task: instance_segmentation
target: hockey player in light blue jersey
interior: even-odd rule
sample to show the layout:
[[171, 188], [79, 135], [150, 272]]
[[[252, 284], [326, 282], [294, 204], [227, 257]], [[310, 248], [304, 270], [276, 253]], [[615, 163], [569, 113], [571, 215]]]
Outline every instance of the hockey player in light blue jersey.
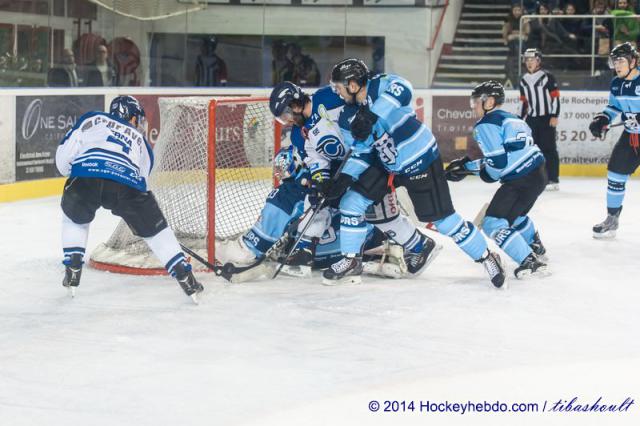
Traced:
[[612, 79], [608, 105], [601, 114], [596, 115], [589, 128], [593, 136], [600, 137], [606, 134], [606, 130], [611, 122], [620, 115], [624, 125], [624, 130], [613, 150], [608, 163], [608, 184], [606, 200], [607, 206], [607, 217], [603, 222], [596, 224], [593, 228], [593, 238], [615, 238], [625, 193], [627, 180], [640, 166], [640, 126], [639, 122], [640, 108], [640, 82], [639, 55], [636, 49], [631, 43], [627, 42], [617, 46], [610, 53], [610, 67], [615, 69], [617, 76]]
[[203, 286], [196, 281], [177, 241], [153, 195], [147, 188], [147, 180], [153, 164], [153, 153], [142, 132], [145, 116], [144, 111], [136, 99], [130, 96], [119, 96], [112, 101], [108, 113], [97, 111], [83, 115], [61, 141], [56, 153], [56, 166], [61, 174], [68, 177], [64, 187], [61, 205], [63, 211], [62, 232], [65, 272], [63, 283], [73, 295], [79, 284], [90, 225], [98, 208], [104, 207], [123, 219], [135, 235], [143, 238], [171, 275], [175, 277], [185, 293], [197, 302], [196, 294], [203, 290]]
[[[219, 260], [224, 263], [229, 262], [236, 266], [244, 266], [253, 264], [263, 257], [286, 231], [290, 234], [289, 244], [293, 242], [299, 226], [290, 227], [303, 213], [306, 195], [310, 192], [306, 182], [309, 178], [309, 174], [296, 153], [297, 149], [291, 144], [277, 153], [274, 159], [274, 176], [279, 182], [279, 186], [270, 193], [258, 220], [243, 236], [235, 240], [216, 241], [216, 252]], [[310, 258], [300, 262], [287, 260], [283, 273], [304, 277], [310, 276], [311, 268], [324, 269], [341, 257], [340, 244], [339, 211], [333, 208], [322, 209], [321, 219], [313, 221], [306, 231], [305, 236], [314, 243], [308, 254]], [[398, 245], [385, 244], [386, 236], [378, 229], [370, 225], [367, 229], [364, 271], [368, 273], [390, 278], [398, 278], [413, 275], [406, 263], [402, 247]], [[261, 268], [240, 277], [235, 277], [235, 282], [256, 278], [269, 272], [269, 267], [262, 262]], [[368, 220], [375, 222], [380, 214], [372, 209], [368, 214]], [[272, 260], [281, 256], [287, 251], [286, 243], [281, 252], [277, 252]]]
[[447, 179], [454, 181], [459, 181], [470, 173], [479, 174], [483, 181], [491, 183], [500, 181], [501, 185], [488, 206], [482, 225], [485, 234], [494, 239], [497, 245], [519, 265], [514, 272], [517, 279], [544, 271], [547, 265], [540, 259], [546, 252], [533, 223], [528, 214], [540, 194], [544, 191], [547, 181], [544, 158], [538, 146], [534, 144], [530, 128], [522, 119], [499, 108], [505, 100], [504, 87], [497, 81], [487, 81], [475, 87], [471, 95], [471, 107], [479, 120], [474, 127], [473, 134], [483, 154], [483, 158], [473, 161], [466, 157], [452, 161], [447, 168]]
[[367, 66], [359, 59], [347, 59], [335, 65], [332, 71], [331, 83], [337, 93], [349, 104], [359, 106], [354, 116], [342, 115], [339, 120], [346, 143], [350, 145], [353, 153], [329, 194], [329, 198], [340, 198], [342, 247], [345, 259], [335, 264], [323, 274], [326, 281], [339, 280], [358, 273], [359, 256], [365, 230], [364, 213], [368, 207], [386, 194], [390, 185], [404, 186], [407, 190], [417, 216], [421, 221], [433, 223], [438, 232], [448, 236], [475, 261], [483, 264], [495, 286], [500, 288], [504, 281], [504, 273], [498, 256], [488, 250], [486, 241], [479, 230], [470, 222], [464, 220], [454, 209], [436, 141], [429, 128], [418, 120], [412, 106], [413, 88], [408, 81], [398, 76], [385, 74], [370, 76]]
[[[353, 105], [348, 105], [328, 86], [320, 89], [311, 96], [307, 95], [297, 86], [289, 82], [283, 82], [273, 89], [270, 99], [270, 108], [273, 115], [284, 125], [293, 125], [291, 135], [292, 143], [297, 147], [304, 162], [310, 171], [310, 182], [312, 193], [309, 198], [312, 205], [323, 196], [334, 183], [331, 178], [336, 172], [348, 152], [341, 131], [336, 123], [340, 116], [352, 116], [358, 109]], [[418, 231], [404, 214], [399, 214], [395, 193], [382, 195], [378, 204], [370, 207], [368, 217], [376, 217], [370, 222], [404, 248], [409, 272], [417, 275], [433, 260], [440, 250], [440, 246], [432, 239]], [[294, 254], [304, 254], [300, 251], [309, 251], [312, 244], [305, 235], [301, 240], [299, 249]], [[317, 216], [317, 220], [327, 222], [328, 212], [321, 209]], [[329, 207], [338, 208], [337, 198]]]

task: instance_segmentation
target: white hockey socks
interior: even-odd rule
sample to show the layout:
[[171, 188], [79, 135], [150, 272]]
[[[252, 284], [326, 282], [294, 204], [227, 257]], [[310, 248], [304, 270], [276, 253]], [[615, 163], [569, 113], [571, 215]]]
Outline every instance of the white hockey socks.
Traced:
[[89, 232], [90, 223], [84, 224], [77, 224], [74, 222], [67, 216], [63, 212], [62, 223], [62, 237], [61, 235], [64, 257], [63, 263], [66, 265], [70, 262], [71, 255], [76, 254], [80, 254], [84, 259], [85, 250]]
[[180, 246], [172, 230], [168, 227], [167, 227], [154, 236], [144, 239], [156, 256], [165, 266], [168, 272], [172, 275], [174, 275], [174, 267], [182, 261], [186, 262], [185, 257], [181, 250]]

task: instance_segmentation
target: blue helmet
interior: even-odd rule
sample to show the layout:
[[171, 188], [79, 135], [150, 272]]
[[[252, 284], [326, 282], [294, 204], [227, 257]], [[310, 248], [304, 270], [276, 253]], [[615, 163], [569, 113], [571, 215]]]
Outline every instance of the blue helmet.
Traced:
[[298, 169], [302, 164], [302, 160], [297, 150], [292, 144], [287, 147], [281, 148], [275, 156], [273, 160], [273, 175], [279, 182], [294, 175]]
[[283, 124], [287, 124], [287, 120], [291, 117], [292, 113], [290, 105], [292, 101], [297, 101], [303, 104], [306, 96], [300, 87], [293, 83], [288, 81], [285, 81], [275, 86], [270, 95], [269, 107], [271, 112], [277, 120]]
[[137, 117], [139, 123], [145, 116], [145, 112], [137, 99], [132, 96], [119, 96], [113, 99], [109, 108], [109, 114], [128, 122], [132, 117]]

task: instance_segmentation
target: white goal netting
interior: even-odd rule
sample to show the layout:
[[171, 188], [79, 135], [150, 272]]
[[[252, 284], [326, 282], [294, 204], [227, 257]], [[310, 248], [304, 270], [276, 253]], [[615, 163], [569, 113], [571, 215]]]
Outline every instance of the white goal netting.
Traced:
[[[161, 124], [159, 140], [154, 149], [155, 162], [149, 181], [149, 189], [153, 192], [171, 227], [181, 243], [195, 250], [213, 262], [215, 240], [232, 238], [249, 229], [258, 217], [273, 183], [271, 165], [277, 144], [272, 117], [265, 99], [213, 99], [200, 97], [159, 98]], [[163, 267], [150, 251], [144, 241], [133, 235], [125, 223], [121, 222], [107, 242], [99, 246], [91, 255], [91, 265], [98, 268], [118, 272], [142, 274], [163, 272]]]

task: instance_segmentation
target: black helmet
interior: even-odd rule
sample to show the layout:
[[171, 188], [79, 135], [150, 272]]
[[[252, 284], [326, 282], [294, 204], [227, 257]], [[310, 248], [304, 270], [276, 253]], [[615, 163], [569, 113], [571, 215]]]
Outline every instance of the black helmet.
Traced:
[[542, 60], [542, 51], [537, 48], [528, 48], [530, 49], [526, 49], [523, 55], [523, 63], [526, 59], [531, 58], [538, 58], [541, 62]]
[[369, 78], [369, 70], [366, 64], [362, 60], [354, 58], [349, 58], [337, 63], [333, 68], [331, 74], [331, 82], [336, 83], [340, 83], [347, 85], [352, 80], [356, 81], [361, 87], [365, 84]]
[[505, 93], [503, 85], [497, 81], [493, 80], [489, 80], [478, 85], [472, 90], [471, 97], [472, 100], [478, 98], [480, 98], [483, 102], [483, 109], [484, 107], [484, 101], [489, 97], [494, 97], [497, 105], [503, 104], [505, 100]]
[[305, 95], [301, 88], [292, 82], [286, 81], [275, 86], [270, 95], [269, 107], [271, 112], [276, 119], [283, 118], [284, 113], [291, 113], [291, 109], [290, 105], [292, 101], [298, 101], [302, 104], [305, 99]]
[[612, 70], [614, 67], [614, 60], [621, 58], [626, 58], [631, 65], [632, 59], [636, 59], [636, 67], [638, 64], [638, 60], [639, 54], [635, 47], [629, 42], [625, 42], [614, 47], [611, 51], [609, 57], [609, 66]]

